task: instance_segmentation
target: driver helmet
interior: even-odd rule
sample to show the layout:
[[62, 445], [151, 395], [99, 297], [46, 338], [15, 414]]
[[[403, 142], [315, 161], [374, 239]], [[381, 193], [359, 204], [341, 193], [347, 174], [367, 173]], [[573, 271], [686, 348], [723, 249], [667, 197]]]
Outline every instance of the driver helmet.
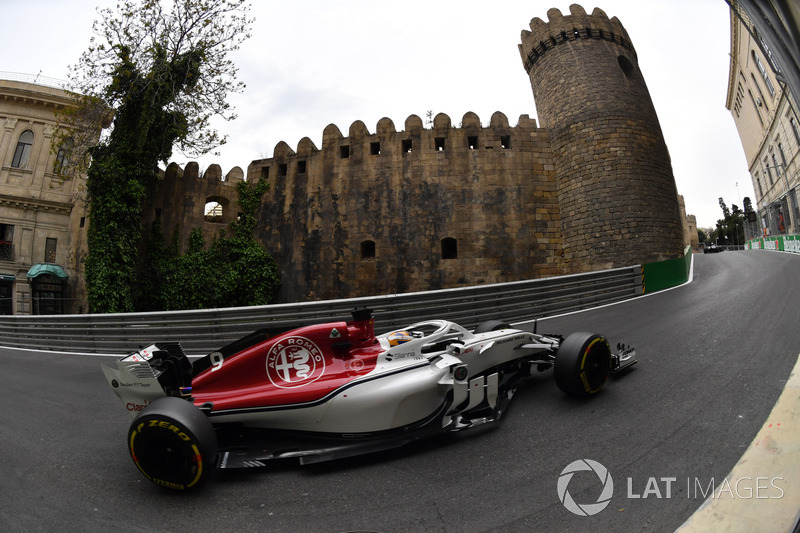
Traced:
[[407, 331], [397, 331], [389, 334], [387, 338], [390, 346], [396, 346], [410, 341], [414, 339], [413, 335]]

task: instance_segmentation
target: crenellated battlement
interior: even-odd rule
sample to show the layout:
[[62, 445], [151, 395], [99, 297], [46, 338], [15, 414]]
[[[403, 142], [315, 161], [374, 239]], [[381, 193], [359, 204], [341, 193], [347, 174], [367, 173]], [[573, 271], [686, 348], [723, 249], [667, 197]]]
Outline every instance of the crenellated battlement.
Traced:
[[627, 32], [617, 17], [609, 18], [601, 8], [595, 8], [591, 15], [587, 14], [583, 7], [574, 3], [570, 7], [570, 15], [563, 15], [559, 9], [553, 8], [547, 11], [548, 23], [535, 16], [530, 22], [530, 31], [524, 29], [521, 34], [522, 43], [519, 48], [525, 68], [528, 73], [535, 62], [548, 51], [562, 44], [580, 39], [598, 39], [614, 42], [632, 53], [635, 59], [636, 53]]
[[[226, 229], [228, 224], [238, 217], [238, 184], [244, 180], [244, 172], [240, 167], [236, 166], [223, 176], [220, 164], [211, 164], [201, 175], [198, 162], [188, 162], [184, 168], [173, 162], [160, 174], [156, 189], [146, 200], [143, 206], [143, 222], [146, 228], [150, 227], [155, 219], [159, 218], [165, 238], [169, 240], [177, 229], [181, 243], [186, 244], [190, 233], [194, 228], [201, 228], [207, 241], [213, 240], [220, 230]], [[218, 212], [211, 216], [206, 213], [206, 206], [209, 202], [219, 204]]]
[[[352, 122], [346, 137], [335, 124], [330, 124], [323, 130], [322, 149], [318, 148], [310, 138], [305, 137], [300, 140], [295, 151], [284, 140], [277, 143], [273, 151], [273, 157], [255, 161], [251, 165], [262, 169], [267, 162], [310, 157], [334, 145], [349, 146], [348, 141], [352, 139], [358, 144], [366, 139], [406, 138], [445, 134], [452, 139], [464, 137], [465, 142], [460, 147], [469, 147], [467, 136], [472, 136], [479, 131], [488, 144], [484, 148], [499, 146], [502, 150], [503, 145], [491, 141], [506, 137], [518, 128], [527, 131], [537, 129], [536, 119], [531, 118], [527, 115], [521, 115], [516, 126], [511, 127], [506, 116], [500, 111], [493, 113], [488, 127], [483, 127], [479, 116], [472, 112], [465, 113], [459, 125], [454, 127], [448, 114], [440, 113], [433, 118], [432, 127], [425, 129], [423, 121], [418, 115], [412, 114], [405, 120], [404, 129], [398, 131], [393, 121], [386, 117], [379, 120], [376, 126], [375, 133], [371, 133], [365, 124], [359, 120]], [[386, 147], [370, 146], [370, 152], [381, 150]], [[432, 150], [446, 149], [433, 143]], [[412, 152], [414, 148], [413, 144], [404, 152]], [[248, 168], [248, 177], [253, 173]], [[349, 159], [350, 155], [346, 155], [345, 159]]]
[[165, 170], [160, 172], [159, 179], [163, 181], [170, 181], [180, 179], [190, 180], [193, 179], [202, 179], [211, 182], [219, 182], [221, 186], [235, 187], [237, 183], [244, 180], [244, 173], [238, 165], [234, 167], [223, 177], [222, 171], [220, 165], [216, 164], [212, 164], [200, 175], [198, 162], [189, 162], [184, 169], [174, 162], [169, 164]]

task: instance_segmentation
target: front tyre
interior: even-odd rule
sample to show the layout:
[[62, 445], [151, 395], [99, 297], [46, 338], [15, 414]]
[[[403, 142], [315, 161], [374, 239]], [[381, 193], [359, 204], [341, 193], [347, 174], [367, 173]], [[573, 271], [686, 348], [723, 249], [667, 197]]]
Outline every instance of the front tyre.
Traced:
[[603, 335], [586, 333], [572, 333], [560, 345], [555, 357], [554, 372], [556, 383], [563, 392], [571, 396], [582, 397], [592, 396], [600, 391], [607, 380], [610, 373], [612, 361], [610, 346]]
[[200, 486], [213, 472], [217, 449], [217, 439], [212, 425], [207, 416], [198, 409], [189, 401], [175, 397], [165, 397], [152, 402], [133, 420], [128, 433], [129, 448], [132, 459], [144, 476], [157, 485], [174, 490], [187, 490]]

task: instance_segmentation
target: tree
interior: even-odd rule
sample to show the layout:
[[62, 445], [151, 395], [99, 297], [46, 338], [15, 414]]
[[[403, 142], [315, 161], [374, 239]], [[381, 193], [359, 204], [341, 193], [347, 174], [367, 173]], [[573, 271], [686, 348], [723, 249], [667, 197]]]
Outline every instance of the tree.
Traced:
[[236, 80], [237, 70], [227, 56], [249, 37], [249, 7], [244, 0], [175, 0], [167, 12], [159, 0], [119, 0], [115, 11], [103, 9], [93, 27], [95, 36], [70, 73], [71, 88], [78, 96], [82, 105], [72, 120], [86, 120], [92, 110], [96, 117], [99, 101], [114, 113], [111, 127], [97, 145], [89, 149], [91, 160], [87, 173], [87, 191], [89, 206], [88, 255], [85, 268], [90, 309], [94, 312], [124, 312], [133, 310], [133, 289], [138, 247], [141, 239], [141, 205], [148, 191], [156, 182], [159, 162], [168, 163], [174, 145], [187, 153], [204, 154], [226, 141], [209, 124], [215, 115], [231, 121], [235, 115], [226, 100], [229, 93], [243, 91], [244, 85]]
[[725, 218], [717, 220], [716, 229], [716, 239], [718, 244], [723, 245], [739, 245], [744, 244], [744, 213], [737, 205], [733, 204], [729, 210], [722, 197], [718, 199]]

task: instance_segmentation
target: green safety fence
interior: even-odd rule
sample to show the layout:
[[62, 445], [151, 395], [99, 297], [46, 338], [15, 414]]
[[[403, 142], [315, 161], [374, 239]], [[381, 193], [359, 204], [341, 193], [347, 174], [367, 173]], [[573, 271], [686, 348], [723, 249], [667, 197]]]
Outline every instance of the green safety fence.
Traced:
[[684, 250], [683, 257], [650, 263], [642, 264], [643, 286], [643, 293], [651, 293], [680, 285], [688, 281], [691, 266], [692, 254], [691, 247], [687, 246]]
[[751, 250], [756, 249], [790, 252], [795, 253], [800, 253], [800, 235], [780, 235], [750, 240], [745, 245], [745, 249]]

